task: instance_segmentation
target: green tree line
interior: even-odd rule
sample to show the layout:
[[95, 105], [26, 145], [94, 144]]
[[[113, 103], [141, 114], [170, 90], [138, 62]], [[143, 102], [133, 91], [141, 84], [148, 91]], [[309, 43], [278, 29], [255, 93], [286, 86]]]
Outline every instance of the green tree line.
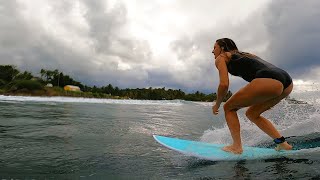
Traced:
[[[46, 84], [51, 83], [54, 87], [58, 87], [62, 88], [66, 85], [73, 85], [77, 86], [84, 92], [88, 92], [98, 94], [97, 97], [106, 97], [106, 95], [116, 97], [120, 97], [130, 99], [155, 100], [168, 100], [179, 99], [191, 101], [214, 101], [217, 97], [217, 93], [206, 94], [196, 91], [195, 93], [191, 93], [187, 94], [180, 89], [176, 90], [172, 89], [160, 88], [141, 88], [131, 89], [127, 88], [125, 89], [121, 89], [110, 84], [101, 87], [93, 86], [93, 87], [84, 85], [80, 82], [75, 80], [71, 77], [56, 69], [54, 70], [41, 69], [39, 73], [41, 77], [36, 77], [32, 75], [32, 73], [26, 71], [20, 72], [15, 66], [9, 65], [0, 65], [0, 92], [10, 92], [15, 91], [20, 89], [35, 90], [40, 90], [44, 88]], [[232, 94], [229, 90], [228, 93], [224, 100], [226, 100], [232, 96]]]

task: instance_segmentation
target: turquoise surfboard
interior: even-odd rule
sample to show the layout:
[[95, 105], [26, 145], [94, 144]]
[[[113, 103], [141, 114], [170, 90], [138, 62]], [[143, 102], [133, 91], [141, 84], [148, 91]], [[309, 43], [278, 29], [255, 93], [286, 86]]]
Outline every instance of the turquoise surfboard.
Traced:
[[153, 135], [154, 139], [161, 144], [166, 147], [175, 151], [177, 151], [185, 155], [190, 156], [196, 157], [200, 159], [215, 161], [221, 161], [242, 160], [265, 159], [273, 158], [282, 157], [297, 153], [299, 151], [295, 150], [285, 151], [286, 150], [279, 151], [274, 150], [276, 149], [268, 148], [253, 147], [245, 146], [243, 148], [243, 154], [235, 154], [228, 152], [223, 151], [221, 147], [227, 146], [223, 144], [215, 144], [196, 141], [185, 140], [181, 139], [157, 135]]

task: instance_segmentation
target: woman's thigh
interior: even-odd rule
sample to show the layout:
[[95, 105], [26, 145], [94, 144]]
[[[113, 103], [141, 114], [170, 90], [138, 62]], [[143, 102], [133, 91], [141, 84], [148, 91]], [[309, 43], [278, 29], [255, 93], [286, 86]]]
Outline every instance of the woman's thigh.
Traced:
[[282, 94], [283, 90], [283, 86], [281, 82], [277, 80], [266, 78], [257, 78], [250, 82], [249, 84], [242, 88], [237, 92], [225, 103], [224, 107], [225, 111], [232, 110], [237, 110], [244, 107], [248, 107], [253, 105], [262, 103], [279, 96]]
[[277, 104], [283, 99], [289, 95], [292, 92], [293, 86], [292, 82], [291, 85], [290, 85], [285, 89], [281, 95], [271, 99], [265, 102], [260, 103], [256, 104], [253, 105], [248, 108], [247, 113], [246, 111], [247, 116], [256, 117], [260, 116], [262, 113], [271, 108]]

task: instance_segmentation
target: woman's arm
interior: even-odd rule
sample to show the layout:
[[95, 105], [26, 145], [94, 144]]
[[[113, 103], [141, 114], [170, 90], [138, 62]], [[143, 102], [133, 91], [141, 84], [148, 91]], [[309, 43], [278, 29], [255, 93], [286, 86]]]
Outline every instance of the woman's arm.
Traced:
[[219, 77], [220, 81], [219, 83], [217, 95], [216, 106], [220, 107], [220, 105], [222, 102], [227, 93], [229, 86], [229, 82], [228, 71], [226, 62], [228, 57], [222, 56], [221, 55], [216, 59], [215, 64], [219, 72]]

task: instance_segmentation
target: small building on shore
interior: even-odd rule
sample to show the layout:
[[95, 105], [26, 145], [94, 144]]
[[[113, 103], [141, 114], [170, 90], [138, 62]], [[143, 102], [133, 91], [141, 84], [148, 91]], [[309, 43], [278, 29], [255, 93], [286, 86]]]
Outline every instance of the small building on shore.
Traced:
[[50, 83], [49, 83], [45, 86], [48, 87], [52, 87], [54, 86]]
[[70, 91], [81, 92], [80, 88], [77, 86], [71, 85], [67, 85], [65, 86], [64, 87], [65, 92], [66, 91]]

